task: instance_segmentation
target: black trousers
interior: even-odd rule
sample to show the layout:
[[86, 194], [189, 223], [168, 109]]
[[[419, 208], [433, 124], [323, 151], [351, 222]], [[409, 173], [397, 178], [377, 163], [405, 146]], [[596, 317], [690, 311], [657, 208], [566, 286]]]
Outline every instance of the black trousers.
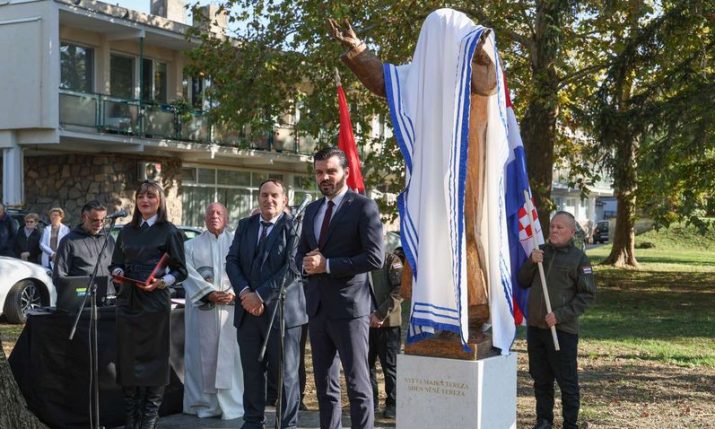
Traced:
[[[268, 368], [272, 368], [276, 377], [278, 373], [280, 352], [280, 338], [278, 326], [273, 325], [264, 361], [259, 362], [258, 358], [263, 341], [268, 334], [269, 312], [265, 312], [260, 316], [246, 315], [237, 331], [245, 387], [243, 397], [244, 412], [243, 421], [243, 428], [261, 428], [265, 426], [266, 387], [266, 376], [270, 376]], [[299, 385], [298, 374], [300, 326], [295, 327], [286, 327], [285, 337], [283, 387], [283, 420], [280, 427], [293, 429], [297, 427], [299, 400]], [[277, 379], [272, 382], [277, 386]]]
[[385, 380], [386, 406], [396, 406], [396, 365], [397, 355], [400, 351], [401, 333], [401, 329], [398, 325], [397, 327], [375, 328], [370, 328], [369, 337], [369, 348], [368, 359], [370, 370], [370, 376], [372, 387], [375, 408], [378, 406], [378, 387], [376, 369], [376, 361], [379, 357]]
[[321, 429], [342, 429], [342, 411], [340, 378], [340, 364], [342, 364], [350, 405], [351, 429], [372, 429], [374, 425], [374, 414], [368, 364], [369, 324], [369, 316], [367, 315], [351, 319], [327, 319], [325, 310], [320, 311], [309, 320], [309, 335], [311, 343], [315, 383], [319, 407]]
[[[300, 400], [302, 403], [305, 395], [306, 379], [307, 381], [305, 365], [305, 352], [308, 335], [308, 325], [307, 323], [301, 326], [301, 333], [299, 351], [300, 355], [299, 368]], [[269, 375], [267, 378], [267, 403], [272, 404], [276, 402], [277, 398], [277, 391], [275, 386], [277, 378], [277, 376], [270, 366], [268, 370]]]
[[580, 404], [580, 397], [577, 368], [577, 357], [578, 335], [564, 332], [557, 330], [560, 348], [558, 352], [554, 349], [553, 341], [550, 330], [528, 326], [527, 333], [527, 346], [529, 362], [529, 372], [534, 382], [534, 390], [536, 401], [536, 410], [537, 420], [543, 420], [553, 423], [554, 389], [555, 380], [561, 389], [564, 429], [577, 428], [577, 423]]

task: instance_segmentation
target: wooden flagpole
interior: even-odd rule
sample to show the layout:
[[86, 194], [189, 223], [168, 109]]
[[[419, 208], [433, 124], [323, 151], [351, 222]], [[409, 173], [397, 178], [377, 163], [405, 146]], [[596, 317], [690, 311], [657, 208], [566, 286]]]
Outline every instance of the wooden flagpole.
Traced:
[[[526, 202], [527, 215], [529, 219], [532, 234], [531, 235], [534, 245], [534, 249], [538, 249], [538, 243], [535, 236], [536, 232], [532, 214], [534, 209], [528, 191], [524, 189], [524, 195]], [[547, 311], [547, 314], [552, 312], [552, 310], [542, 262], [538, 262], [538, 267], [541, 283]], [[554, 345], [556, 351], [560, 351], [560, 347], [555, 326], [551, 326], [550, 328]]]

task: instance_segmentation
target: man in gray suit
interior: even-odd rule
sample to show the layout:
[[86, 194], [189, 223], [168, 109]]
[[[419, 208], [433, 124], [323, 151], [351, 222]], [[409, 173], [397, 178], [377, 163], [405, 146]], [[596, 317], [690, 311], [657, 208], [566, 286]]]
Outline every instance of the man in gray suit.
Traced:
[[375, 307], [367, 273], [382, 266], [384, 257], [381, 220], [377, 205], [374, 201], [349, 190], [345, 183], [349, 173], [345, 153], [336, 148], [325, 148], [314, 155], [314, 173], [321, 192], [325, 197], [310, 204], [306, 210], [295, 264], [307, 275], [306, 298], [315, 380], [320, 412], [321, 429], [342, 429], [338, 354], [344, 371], [348, 390], [352, 428], [372, 429], [374, 422], [373, 400], [368, 365], [368, 339], [370, 315]]
[[240, 297], [241, 304], [236, 306], [234, 322], [236, 327], [244, 377], [244, 429], [263, 429], [265, 424], [265, 391], [267, 367], [278, 368], [280, 355], [280, 337], [279, 324], [276, 320], [271, 331], [266, 356], [263, 362], [258, 361], [261, 346], [268, 333], [271, 309], [276, 301], [284, 276], [288, 282], [285, 304], [285, 333], [283, 366], [284, 370], [281, 428], [297, 428], [300, 394], [298, 373], [301, 326], [307, 322], [304, 293], [299, 273], [294, 264], [294, 251], [297, 238], [293, 234], [293, 219], [283, 211], [287, 203], [286, 189], [278, 179], [268, 179], [259, 187], [259, 213], [241, 220], [236, 229], [234, 239], [226, 259], [226, 271], [236, 295]]

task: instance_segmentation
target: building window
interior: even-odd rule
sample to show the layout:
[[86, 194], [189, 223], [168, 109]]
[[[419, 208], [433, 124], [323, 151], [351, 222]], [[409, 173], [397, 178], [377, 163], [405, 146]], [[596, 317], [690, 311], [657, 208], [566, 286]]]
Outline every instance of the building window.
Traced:
[[110, 59], [110, 94], [115, 97], [127, 99], [134, 99], [134, 58], [115, 54], [111, 54]]
[[64, 89], [81, 92], [89, 93], [94, 91], [94, 49], [65, 42], [61, 42], [60, 51], [61, 80], [60, 87]]
[[293, 179], [293, 206], [296, 207], [300, 205], [306, 197], [307, 195], [311, 195], [314, 200], [323, 197], [319, 191], [315, 182], [314, 177], [310, 176], [304, 176], [296, 175]]
[[200, 110], [204, 110], [204, 89], [206, 85], [205, 79], [201, 77], [186, 76], [182, 82], [182, 94], [184, 99], [188, 100], [195, 109]]
[[207, 206], [213, 202], [220, 202], [228, 208], [230, 228], [234, 228], [238, 220], [250, 215], [251, 211], [258, 206], [258, 188], [263, 181], [270, 177], [283, 180], [284, 175], [262, 171], [234, 170], [197, 167], [183, 167], [182, 172], [182, 204], [183, 208], [182, 219], [186, 225], [204, 227], [204, 213]]
[[153, 59], [143, 59], [142, 79], [142, 99], [148, 101], [154, 101], [160, 103], [167, 103], [167, 64], [152, 60]]

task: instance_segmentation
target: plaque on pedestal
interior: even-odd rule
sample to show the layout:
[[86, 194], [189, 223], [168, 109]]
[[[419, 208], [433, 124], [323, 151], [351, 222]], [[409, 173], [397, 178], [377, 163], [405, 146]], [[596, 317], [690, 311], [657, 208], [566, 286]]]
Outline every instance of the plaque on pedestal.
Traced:
[[495, 356], [474, 361], [408, 355], [402, 354], [398, 355], [397, 373], [397, 429], [443, 428], [478, 429], [509, 429], [516, 428], [516, 397], [517, 363], [516, 352], [506, 356]]

